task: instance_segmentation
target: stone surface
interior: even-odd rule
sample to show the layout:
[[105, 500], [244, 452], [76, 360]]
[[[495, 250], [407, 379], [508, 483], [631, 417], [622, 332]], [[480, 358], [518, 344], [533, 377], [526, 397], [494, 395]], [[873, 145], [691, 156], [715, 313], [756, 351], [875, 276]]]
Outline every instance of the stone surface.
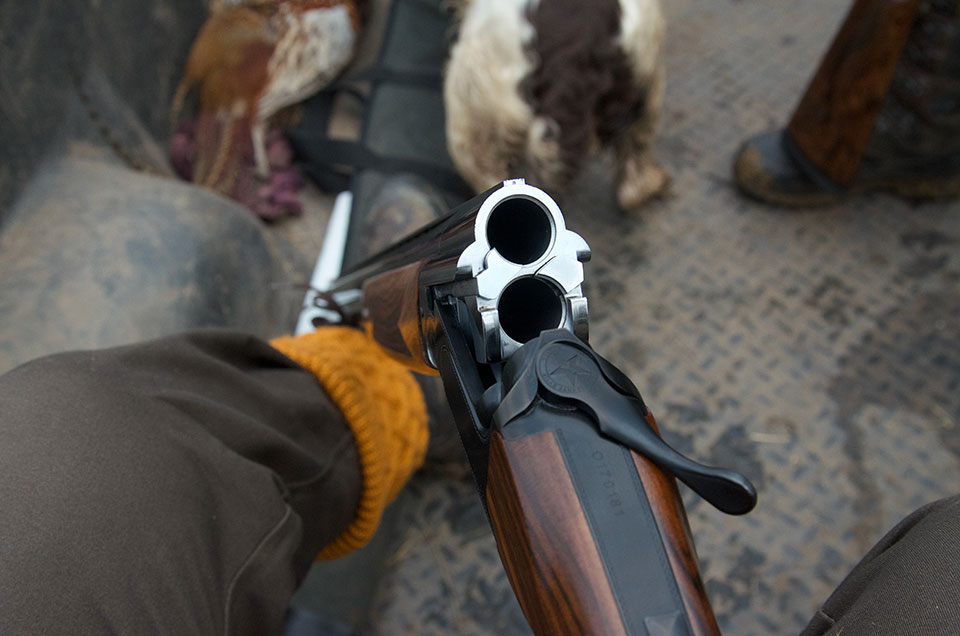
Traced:
[[[180, 77], [189, 46], [207, 12], [201, 0], [43, 0], [31, 3], [0, 0], [0, 175], [0, 221], [41, 161], [52, 152], [50, 147], [64, 132], [63, 114], [78, 91], [83, 92], [90, 66], [99, 67], [115, 92], [139, 118], [143, 127], [163, 143], [169, 132], [169, 103]], [[112, 112], [103, 112], [104, 120], [113, 125]], [[112, 141], [123, 143], [129, 140], [122, 134]]]
[[178, 181], [139, 174], [94, 159], [62, 158], [43, 164], [22, 194], [0, 239], [0, 373], [37, 356], [64, 350], [119, 345], [199, 327], [230, 327], [269, 337], [287, 331], [294, 322], [302, 292], [289, 286], [304, 279], [306, 266], [282, 240], [270, 235], [250, 213], [223, 197]]

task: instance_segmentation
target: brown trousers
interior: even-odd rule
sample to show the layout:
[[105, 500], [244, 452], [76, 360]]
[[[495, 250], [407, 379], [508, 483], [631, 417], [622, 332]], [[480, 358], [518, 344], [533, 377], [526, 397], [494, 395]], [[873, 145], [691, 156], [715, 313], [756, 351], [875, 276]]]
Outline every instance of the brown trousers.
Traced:
[[57, 355], [29, 363], [0, 378], [0, 634], [266, 635], [279, 633], [287, 603], [321, 547], [349, 525], [359, 497], [359, 465], [351, 434], [314, 377], [258, 338], [228, 332], [198, 332], [124, 348]]
[[[62, 354], [37, 360], [0, 377], [0, 634], [139, 635], [278, 635], [289, 599], [320, 548], [349, 525], [359, 496], [359, 467], [352, 436], [314, 377], [255, 337], [207, 330], [111, 350]], [[819, 611], [803, 634], [943, 634], [960, 632], [960, 500], [953, 497], [917, 511], [893, 530], [868, 554]]]

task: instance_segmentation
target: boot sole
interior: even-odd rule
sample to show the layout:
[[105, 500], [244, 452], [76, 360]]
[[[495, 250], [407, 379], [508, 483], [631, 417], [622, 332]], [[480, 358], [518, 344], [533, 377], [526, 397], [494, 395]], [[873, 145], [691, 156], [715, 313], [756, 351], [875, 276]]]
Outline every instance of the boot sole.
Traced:
[[918, 201], [929, 200], [939, 200], [960, 197], [960, 173], [947, 178], [939, 180], [928, 180], [896, 181], [886, 184], [885, 190], [902, 197]]
[[819, 191], [807, 193], [787, 193], [771, 189], [754, 187], [750, 189], [740, 187], [743, 192], [762, 202], [790, 208], [815, 208], [836, 205], [855, 197], [877, 192], [884, 192], [917, 202], [945, 200], [960, 197], [960, 173], [946, 179], [889, 181], [857, 184], [841, 194]]

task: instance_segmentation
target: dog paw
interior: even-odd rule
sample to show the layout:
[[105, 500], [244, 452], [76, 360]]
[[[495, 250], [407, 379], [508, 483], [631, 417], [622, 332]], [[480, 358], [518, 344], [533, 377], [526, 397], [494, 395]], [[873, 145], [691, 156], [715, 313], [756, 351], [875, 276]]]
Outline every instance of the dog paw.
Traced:
[[652, 198], [665, 192], [672, 180], [655, 159], [645, 155], [638, 158], [632, 158], [625, 161], [621, 168], [621, 174], [617, 190], [617, 198], [619, 206], [626, 211], [635, 210]]

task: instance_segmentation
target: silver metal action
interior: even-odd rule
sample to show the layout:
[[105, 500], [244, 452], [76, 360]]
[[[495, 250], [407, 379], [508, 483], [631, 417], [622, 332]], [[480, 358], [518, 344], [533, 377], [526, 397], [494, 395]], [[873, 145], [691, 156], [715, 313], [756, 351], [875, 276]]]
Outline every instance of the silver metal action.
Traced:
[[438, 306], [455, 307], [456, 318], [472, 341], [474, 356], [482, 365], [506, 360], [522, 345], [548, 329], [565, 328], [586, 342], [588, 334], [587, 299], [582, 295], [583, 263], [590, 259], [590, 249], [582, 237], [567, 229], [559, 206], [545, 192], [518, 179], [508, 181], [455, 208], [451, 213], [347, 271], [329, 285], [330, 293], [349, 323], [362, 324], [386, 351], [415, 370], [429, 372], [437, 367], [432, 347], [438, 324]]

